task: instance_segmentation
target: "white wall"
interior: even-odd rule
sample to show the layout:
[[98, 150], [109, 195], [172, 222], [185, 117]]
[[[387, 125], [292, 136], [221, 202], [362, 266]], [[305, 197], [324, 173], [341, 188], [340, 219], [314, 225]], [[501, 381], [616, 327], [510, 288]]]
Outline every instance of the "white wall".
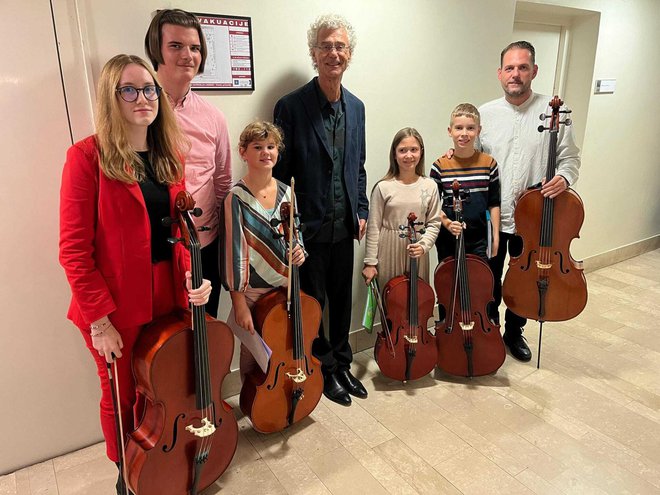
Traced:
[[[121, 51], [143, 55], [142, 40], [152, 12], [158, 8], [181, 7], [194, 11], [249, 16], [253, 19], [256, 91], [205, 93], [206, 98], [226, 113], [234, 143], [244, 125], [254, 117], [270, 118], [275, 100], [314, 76], [306, 48], [306, 27], [319, 14], [332, 10], [349, 18], [358, 33], [358, 44], [343, 82], [365, 102], [367, 113], [367, 168], [370, 187], [385, 171], [390, 140], [399, 127], [415, 125], [426, 140], [427, 166], [450, 145], [445, 131], [450, 110], [461, 101], [479, 104], [502, 94], [496, 75], [500, 49], [510, 41], [516, 6], [516, 0], [372, 0], [328, 2], [295, 0], [241, 0], [137, 1], [54, 0], [74, 134], [78, 140], [91, 131], [91, 89], [105, 60]], [[6, 232], [13, 234], [2, 245], [3, 313], [6, 317], [0, 337], [1, 473], [100, 439], [96, 407], [98, 396], [94, 367], [72, 325], [65, 320], [68, 289], [56, 260], [59, 176], [69, 133], [61, 117], [64, 101], [58, 96], [56, 59], [46, 0], [12, 1], [8, 16], [4, 5], [0, 26], [8, 61], [0, 70], [2, 168], [5, 175], [1, 193]], [[659, 104], [652, 90], [660, 81], [658, 59], [660, 28], [656, 0], [555, 0], [542, 3], [600, 11], [595, 77], [618, 79], [615, 95], [583, 95], [585, 116], [582, 175], [577, 187], [585, 202], [588, 217], [573, 253], [579, 260], [660, 234], [658, 159], [653, 146], [660, 134]], [[355, 273], [354, 328], [358, 326], [364, 290]], [[28, 144], [14, 144], [16, 135], [39, 136]], [[235, 178], [245, 171], [235, 153]], [[584, 70], [588, 76], [592, 68], [575, 65], [571, 70]], [[360, 267], [361, 246], [356, 257], [356, 269]]]

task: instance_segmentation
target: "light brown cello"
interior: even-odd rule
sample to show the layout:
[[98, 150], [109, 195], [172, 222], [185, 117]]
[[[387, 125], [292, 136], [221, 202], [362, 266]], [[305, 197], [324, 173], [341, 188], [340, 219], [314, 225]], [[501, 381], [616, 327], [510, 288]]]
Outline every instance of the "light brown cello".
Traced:
[[[539, 355], [538, 367], [540, 363], [540, 353], [542, 330], [542, 323], [546, 321], [564, 321], [576, 317], [584, 308], [587, 301], [587, 287], [581, 262], [574, 260], [569, 251], [572, 240], [579, 237], [579, 231], [584, 220], [584, 206], [579, 196], [573, 189], [568, 188], [555, 198], [544, 197], [539, 189], [530, 190], [524, 193], [518, 201], [514, 214], [516, 233], [523, 241], [523, 250], [519, 256], [511, 258], [503, 285], [503, 299], [509, 309], [520, 316], [536, 320], [540, 322]], [[551, 118], [549, 127], [539, 126], [539, 133], [549, 129], [550, 142], [545, 181], [550, 181], [556, 174], [557, 144], [560, 125], [570, 125], [570, 118], [560, 122], [560, 114], [568, 114], [571, 110], [560, 110], [564, 102], [556, 95], [549, 104], [553, 113], [549, 116], [542, 114], [541, 119]]]
[[[441, 261], [434, 272], [434, 281], [439, 307], [444, 307], [446, 317], [436, 325], [436, 339], [438, 347], [438, 366], [447, 373], [458, 376], [474, 377], [494, 373], [503, 364], [506, 354], [499, 326], [489, 319], [487, 312], [487, 304], [493, 300], [493, 275], [487, 263], [477, 256], [466, 255], [464, 235], [462, 231], [456, 242], [455, 256]], [[462, 203], [460, 184], [455, 179], [452, 186], [453, 192], [453, 207], [456, 221], [462, 223]], [[447, 283], [453, 279], [453, 284]]]
[[240, 408], [250, 419], [256, 430], [265, 433], [280, 431], [309, 415], [319, 402], [324, 384], [319, 361], [311, 352], [312, 341], [317, 337], [322, 315], [320, 305], [317, 300], [301, 291], [300, 286], [298, 268], [292, 261], [293, 251], [297, 243], [298, 236], [291, 204], [295, 204], [294, 183], [292, 178], [291, 202], [281, 203], [280, 216], [289, 249], [288, 285], [269, 292], [259, 299], [253, 308], [254, 326], [272, 351], [266, 375], [258, 367], [246, 375], [240, 396]]
[[[204, 306], [192, 306], [192, 310], [180, 310], [156, 320], [144, 329], [135, 345], [132, 360], [137, 392], [145, 398], [145, 409], [138, 428], [128, 436], [125, 451], [125, 469], [128, 487], [136, 495], [195, 495], [218, 479], [228, 466], [234, 454], [237, 443], [237, 424], [231, 409], [221, 398], [222, 381], [228, 372], [233, 353], [233, 334], [226, 324], [206, 316]], [[182, 191], [176, 197], [179, 227], [182, 237], [170, 239], [174, 242], [183, 242], [189, 248], [191, 256], [192, 288], [198, 288], [202, 283], [201, 248], [191, 214], [199, 214], [189, 193]]]
[[[434, 369], [437, 361], [437, 351], [435, 337], [428, 331], [427, 324], [432, 315], [435, 297], [432, 287], [418, 276], [418, 266], [416, 258], [410, 258], [410, 273], [395, 277], [388, 281], [383, 291], [383, 298], [386, 316], [387, 327], [391, 330], [391, 345], [389, 333], [385, 330], [378, 334], [374, 349], [375, 359], [382, 373], [389, 378], [405, 382], [423, 377]], [[407, 237], [411, 244], [417, 242], [417, 227], [424, 222], [416, 222], [417, 216], [411, 212], [408, 216], [406, 225], [401, 225], [402, 237]]]

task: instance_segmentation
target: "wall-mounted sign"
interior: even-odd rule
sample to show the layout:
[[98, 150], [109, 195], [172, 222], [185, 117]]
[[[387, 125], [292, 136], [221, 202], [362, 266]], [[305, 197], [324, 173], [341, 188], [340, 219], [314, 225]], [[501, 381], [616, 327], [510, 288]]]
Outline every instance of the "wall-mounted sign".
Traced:
[[206, 41], [208, 52], [204, 73], [197, 75], [192, 82], [192, 89], [235, 90], [254, 90], [254, 73], [251, 18], [244, 17], [210, 14], [195, 13], [200, 22]]

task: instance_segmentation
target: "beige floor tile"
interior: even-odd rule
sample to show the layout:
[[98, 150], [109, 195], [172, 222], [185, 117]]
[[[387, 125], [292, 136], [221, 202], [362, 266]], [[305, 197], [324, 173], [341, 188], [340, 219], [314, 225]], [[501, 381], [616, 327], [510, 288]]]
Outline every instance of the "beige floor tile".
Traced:
[[385, 428], [380, 422], [360, 406], [371, 399], [362, 400], [354, 398], [351, 407], [347, 407], [328, 401], [324, 403], [335, 415], [339, 416], [344, 423], [369, 446], [373, 447], [394, 437], [393, 433]]
[[390, 469], [395, 471], [414, 489], [414, 493], [422, 495], [453, 494], [460, 495], [460, 491], [423, 459], [407, 446], [399, 438], [395, 438], [376, 447], [374, 450], [382, 456], [386, 461]]
[[349, 453], [378, 481], [385, 487], [389, 494], [404, 495], [412, 495], [416, 493], [406, 481], [393, 470], [383, 457], [367, 445], [340, 417], [336, 415], [324, 404], [320, 404], [313, 414], [315, 419], [322, 423]]
[[20, 470], [15, 473], [16, 491], [16, 495], [31, 495], [29, 476], [28, 472], [29, 468], [25, 468]]
[[565, 492], [558, 486], [552, 484], [532, 470], [531, 469], [527, 469], [516, 475], [516, 480], [522, 484], [532, 492], [537, 495], [559, 495]]
[[303, 420], [293, 425], [288, 429], [282, 432], [285, 439], [285, 443], [297, 451], [300, 456], [307, 460], [332, 453], [336, 449], [340, 448], [340, 444], [322, 424], [315, 422], [312, 418], [308, 417]]
[[28, 472], [29, 483], [31, 494], [36, 495], [56, 495], [58, 492], [56, 478], [52, 459], [29, 467]]
[[100, 458], [107, 459], [105, 443], [102, 442], [66, 455], [61, 456], [54, 459], [53, 460], [54, 469], [56, 473]]
[[16, 495], [17, 491], [16, 482], [16, 476], [13, 472], [12, 474], [0, 476], [0, 495]]
[[221, 478], [203, 492], [203, 495], [252, 495], [256, 494], [263, 495], [286, 495], [287, 491], [281, 484], [262, 459], [242, 464], [231, 465]]
[[104, 456], [94, 458], [84, 463], [77, 463], [68, 467], [58, 470], [57, 475], [57, 483], [59, 490], [59, 495], [87, 495], [96, 494], [103, 495], [105, 494], [110, 495], [115, 493], [115, 484], [117, 480], [118, 471], [115, 465]]
[[592, 431], [580, 440], [582, 444], [609, 461], [648, 483], [652, 485], [660, 492], [660, 466], [641, 456], [638, 453], [605, 435], [596, 431]]
[[311, 468], [333, 495], [371, 495], [388, 494], [387, 490], [342, 446], [332, 452], [306, 460]]
[[435, 469], [445, 478], [458, 488], [464, 494], [483, 494], [487, 493], [526, 494], [533, 493], [513, 477], [494, 463], [469, 446], [463, 451], [436, 465]]

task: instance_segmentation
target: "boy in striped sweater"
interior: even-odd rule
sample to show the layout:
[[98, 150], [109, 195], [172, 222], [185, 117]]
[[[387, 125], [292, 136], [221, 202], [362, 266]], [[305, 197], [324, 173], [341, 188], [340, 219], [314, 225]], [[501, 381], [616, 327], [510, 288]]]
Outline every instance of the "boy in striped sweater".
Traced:
[[[487, 261], [491, 253], [497, 253], [499, 241], [500, 207], [500, 187], [497, 163], [494, 158], [475, 149], [475, 143], [481, 130], [479, 113], [476, 107], [467, 102], [459, 105], [452, 111], [448, 133], [454, 143], [454, 151], [450, 159], [444, 156], [436, 160], [432, 165], [430, 175], [437, 183], [442, 202], [442, 223], [443, 227], [436, 241], [439, 261], [455, 254], [455, 239], [464, 228], [466, 254], [475, 254]], [[463, 212], [463, 224], [456, 221], [453, 209], [453, 197], [452, 184], [457, 179], [464, 193]], [[490, 216], [492, 237], [490, 250], [488, 244], [488, 216]]]

